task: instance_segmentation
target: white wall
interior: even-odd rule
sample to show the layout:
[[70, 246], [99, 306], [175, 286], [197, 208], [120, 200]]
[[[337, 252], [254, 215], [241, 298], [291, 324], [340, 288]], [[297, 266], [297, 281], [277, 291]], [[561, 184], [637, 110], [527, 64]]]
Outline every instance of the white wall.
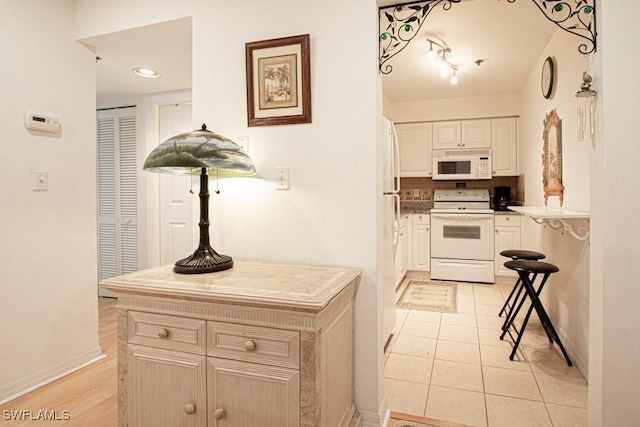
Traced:
[[[521, 93], [521, 113], [519, 123], [519, 166], [525, 178], [525, 206], [544, 206], [544, 194], [542, 181], [543, 123], [546, 114], [555, 109], [562, 122], [562, 181], [565, 186], [563, 208], [588, 212], [590, 208], [590, 159], [592, 147], [588, 130], [584, 142], [577, 142], [577, 101], [574, 94], [579, 90], [587, 60], [577, 49], [580, 40], [558, 28], [536, 63]], [[561, 270], [550, 278], [542, 295], [543, 302], [573, 360], [585, 377], [588, 377], [589, 299], [589, 241], [578, 241], [568, 234], [537, 224], [527, 218], [523, 223], [522, 246], [546, 253], [546, 261], [558, 266]], [[541, 95], [540, 76], [543, 62], [549, 55], [554, 59], [556, 74], [555, 88], [550, 99], [546, 99]], [[575, 229], [582, 227], [590, 228], [586, 220], [568, 220]], [[559, 207], [559, 197], [553, 196], [548, 199], [548, 206]]]
[[[380, 379], [382, 343], [376, 330], [378, 315], [377, 223], [380, 195], [376, 141], [377, 115], [381, 113], [382, 98], [376, 99], [377, 70], [376, 5], [372, 0], [343, 1], [333, 0], [322, 2], [282, 0], [273, 1], [245, 0], [234, 2], [201, 0], [194, 11], [193, 76], [194, 122], [206, 122], [210, 129], [232, 138], [242, 135], [249, 136], [250, 154], [256, 164], [258, 176], [252, 179], [228, 180], [221, 183], [222, 194], [212, 197], [212, 237], [220, 250], [240, 260], [350, 266], [363, 268], [362, 281], [357, 295], [356, 318], [356, 402], [359, 410], [372, 419], [378, 411]], [[313, 124], [247, 128], [244, 43], [306, 33], [311, 34], [311, 83]], [[288, 166], [290, 170], [291, 191], [275, 191], [276, 166]], [[348, 28], [348, 37], [341, 31], [337, 28]]]
[[190, 16], [192, 15], [192, 0], [156, 0], [152, 1], [146, 0], [135, 1], [125, 0], [74, 0], [76, 17], [75, 28], [76, 39], [81, 39], [162, 22]]
[[[73, 1], [68, 1], [27, 0], [19, 2], [3, 1], [0, 16], [0, 50], [3, 54], [0, 81], [2, 100], [0, 104], [0, 185], [2, 196], [0, 207], [0, 270], [3, 276], [0, 303], [0, 336], [2, 360], [0, 367], [0, 403], [99, 357], [97, 301], [95, 98], [95, 56], [74, 40]], [[27, 110], [59, 117], [62, 128], [61, 135], [52, 136], [30, 134], [24, 127], [24, 115]], [[48, 170], [49, 192], [33, 192], [31, 188], [32, 170]]]
[[460, 119], [467, 119], [508, 116], [516, 116], [520, 115], [519, 94], [506, 94], [504, 95], [484, 96], [410, 102], [396, 102], [391, 104], [388, 114], [386, 105], [385, 113], [389, 119], [397, 123], [443, 120]]
[[[382, 276], [379, 270], [382, 207], [378, 128], [383, 102], [377, 64], [377, 7], [374, 0], [313, 2], [309, 1], [278, 0], [267, 2], [257, 0], [225, 1], [195, 0], [182, 3], [182, 7], [152, 0], [138, 1], [134, 8], [126, 1], [111, 2], [78, 0], [78, 37], [87, 37], [193, 14], [193, 108], [194, 124], [206, 123], [208, 128], [228, 137], [248, 136], [251, 156], [258, 170], [257, 177], [220, 181], [221, 195], [211, 195], [211, 238], [216, 250], [240, 260], [268, 262], [353, 266], [364, 269], [356, 304], [356, 406], [363, 413], [365, 426], [380, 425], [382, 398], [382, 365], [381, 308], [378, 303]], [[309, 124], [248, 128], [247, 123], [245, 77], [245, 43], [308, 33], [311, 37], [311, 82], [313, 122]], [[291, 191], [275, 191], [275, 166], [289, 166]], [[150, 14], [143, 16], [136, 11], [148, 9]], [[336, 28], [349, 28], [347, 36]]]
[[633, 49], [640, 37], [640, 31], [636, 21], [640, 8], [639, 2], [613, 2], [597, 1], [600, 19], [598, 24], [599, 42], [595, 76], [599, 92], [599, 127], [592, 172], [592, 228], [599, 231], [592, 239], [593, 252], [599, 256], [592, 263], [592, 322], [598, 326], [592, 337], [590, 375], [589, 426], [635, 426], [640, 418], [638, 399], [640, 395], [640, 341], [637, 327], [640, 323], [638, 304], [640, 300], [640, 288], [637, 282], [635, 268], [640, 258], [640, 246], [636, 237], [640, 199], [638, 195], [638, 174], [637, 159], [640, 155], [640, 146], [637, 135], [640, 88], [635, 82], [640, 60]]

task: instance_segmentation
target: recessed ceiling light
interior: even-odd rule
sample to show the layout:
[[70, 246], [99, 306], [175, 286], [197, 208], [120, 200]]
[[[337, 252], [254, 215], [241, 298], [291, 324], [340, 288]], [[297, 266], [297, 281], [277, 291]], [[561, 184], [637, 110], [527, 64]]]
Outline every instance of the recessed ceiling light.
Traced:
[[135, 74], [141, 77], [150, 78], [156, 78], [160, 76], [160, 73], [154, 70], [145, 68], [133, 68], [132, 71]]

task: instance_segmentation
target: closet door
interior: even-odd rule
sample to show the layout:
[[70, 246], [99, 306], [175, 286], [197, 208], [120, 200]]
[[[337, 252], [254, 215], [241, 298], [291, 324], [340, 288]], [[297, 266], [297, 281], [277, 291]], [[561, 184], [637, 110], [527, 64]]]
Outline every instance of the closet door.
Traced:
[[137, 186], [136, 125], [136, 107], [127, 108], [98, 111], [97, 116], [98, 169], [98, 227], [99, 259], [99, 280], [135, 271], [138, 269]]

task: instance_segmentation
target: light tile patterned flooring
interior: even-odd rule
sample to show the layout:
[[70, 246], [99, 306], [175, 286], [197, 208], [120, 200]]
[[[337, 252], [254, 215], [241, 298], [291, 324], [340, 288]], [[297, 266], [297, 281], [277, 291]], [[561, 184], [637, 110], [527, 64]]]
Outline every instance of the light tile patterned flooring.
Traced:
[[[499, 338], [503, 318], [496, 316], [516, 281], [505, 278], [495, 285], [458, 283], [458, 314], [444, 314], [424, 311], [397, 309], [397, 319], [393, 337], [387, 349], [384, 376], [386, 396], [392, 411], [456, 422], [473, 426], [504, 427], [546, 426], [561, 427], [587, 426], [587, 383], [577, 368], [568, 366], [556, 344], [550, 345], [536, 315], [532, 315], [514, 361], [508, 360], [513, 345], [507, 334], [503, 342]], [[413, 276], [404, 280], [399, 293], [409, 280], [419, 280], [427, 277]]]

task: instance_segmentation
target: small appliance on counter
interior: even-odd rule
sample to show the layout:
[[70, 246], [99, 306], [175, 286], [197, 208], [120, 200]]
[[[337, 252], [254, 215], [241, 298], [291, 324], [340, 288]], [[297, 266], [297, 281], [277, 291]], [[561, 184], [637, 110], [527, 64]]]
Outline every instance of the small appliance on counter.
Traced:
[[504, 211], [508, 210], [508, 206], [511, 202], [511, 187], [507, 186], [497, 186], [493, 188], [494, 192], [493, 198], [494, 210]]

